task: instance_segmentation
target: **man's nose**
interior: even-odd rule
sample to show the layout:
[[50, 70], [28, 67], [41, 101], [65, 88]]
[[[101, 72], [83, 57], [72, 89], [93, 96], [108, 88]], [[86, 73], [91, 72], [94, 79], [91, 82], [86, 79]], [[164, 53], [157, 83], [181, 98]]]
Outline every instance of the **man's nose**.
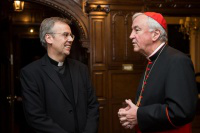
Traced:
[[132, 31], [129, 37], [131, 39], [135, 38], [134, 37], [134, 33]]
[[67, 41], [72, 42], [73, 42], [73, 40], [72, 36], [68, 36], [67, 39]]

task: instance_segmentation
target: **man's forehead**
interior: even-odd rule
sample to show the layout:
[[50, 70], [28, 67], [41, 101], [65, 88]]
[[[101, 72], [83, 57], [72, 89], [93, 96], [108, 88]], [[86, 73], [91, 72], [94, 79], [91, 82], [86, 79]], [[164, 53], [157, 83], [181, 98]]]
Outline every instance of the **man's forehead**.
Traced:
[[147, 16], [145, 15], [141, 15], [139, 16], [138, 16], [134, 19], [132, 24], [132, 28], [136, 27], [140, 27], [141, 25], [145, 25], [143, 24], [147, 22]]
[[69, 25], [67, 23], [59, 21], [55, 22], [54, 26], [65, 26], [69, 27]]
[[147, 16], [142, 14], [142, 15], [137, 16], [133, 21], [134, 22], [139, 22], [137, 21], [141, 22], [145, 20], [147, 20], [148, 17]]
[[67, 24], [63, 22], [56, 22], [53, 27], [53, 29], [62, 29], [65, 30], [63, 29], [70, 30], [71, 30], [68, 24]]

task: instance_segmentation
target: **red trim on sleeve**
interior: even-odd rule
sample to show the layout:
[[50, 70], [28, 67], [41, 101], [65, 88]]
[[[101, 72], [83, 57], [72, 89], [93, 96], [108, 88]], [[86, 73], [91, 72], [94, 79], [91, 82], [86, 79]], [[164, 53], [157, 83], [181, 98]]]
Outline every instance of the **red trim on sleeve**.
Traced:
[[168, 108], [166, 106], [166, 114], [169, 121], [171, 125], [175, 127], [175, 128], [179, 128], [178, 127], [174, 125], [170, 119], [168, 112]]

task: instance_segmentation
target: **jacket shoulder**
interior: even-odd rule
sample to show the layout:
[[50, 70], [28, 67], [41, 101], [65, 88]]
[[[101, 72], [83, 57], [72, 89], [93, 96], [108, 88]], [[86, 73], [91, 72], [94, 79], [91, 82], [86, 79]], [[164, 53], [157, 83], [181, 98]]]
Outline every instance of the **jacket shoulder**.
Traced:
[[169, 46], [167, 48], [167, 52], [166, 52], [169, 56], [170, 58], [175, 59], [183, 59], [190, 60], [190, 58], [184, 53], [176, 49]]

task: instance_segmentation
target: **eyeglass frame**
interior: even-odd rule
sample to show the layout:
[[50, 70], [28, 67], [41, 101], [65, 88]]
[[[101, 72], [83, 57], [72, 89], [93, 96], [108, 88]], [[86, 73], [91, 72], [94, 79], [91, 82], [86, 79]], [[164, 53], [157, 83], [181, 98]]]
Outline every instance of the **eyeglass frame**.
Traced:
[[45, 33], [48, 34], [60, 34], [64, 36], [66, 38], [70, 36], [72, 39], [73, 42], [75, 38], [75, 34], [74, 36], [73, 34], [68, 32], [58, 33], [50, 32], [52, 33]]

